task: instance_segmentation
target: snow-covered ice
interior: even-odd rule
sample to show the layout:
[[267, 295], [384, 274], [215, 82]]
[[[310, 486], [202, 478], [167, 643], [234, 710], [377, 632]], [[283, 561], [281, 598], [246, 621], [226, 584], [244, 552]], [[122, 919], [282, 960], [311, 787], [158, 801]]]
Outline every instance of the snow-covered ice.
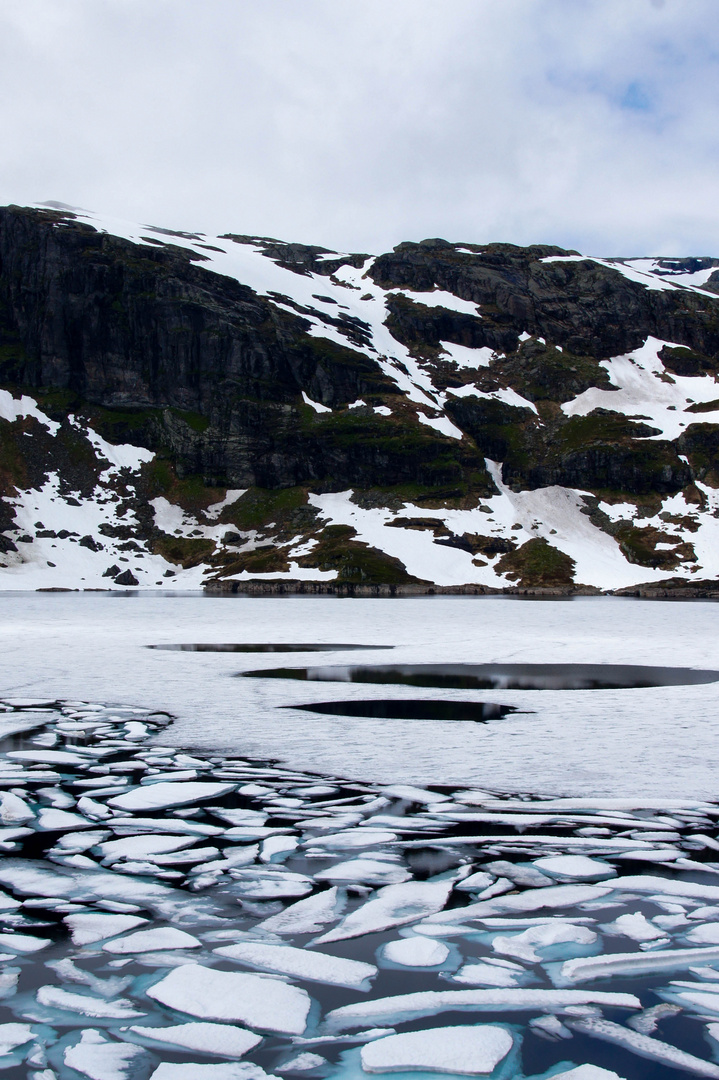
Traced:
[[369, 1073], [378, 1073], [423, 1070], [473, 1076], [490, 1074], [511, 1050], [513, 1043], [512, 1033], [505, 1028], [494, 1025], [468, 1025], [409, 1032], [395, 1035], [369, 1043], [361, 1049], [362, 1068]]

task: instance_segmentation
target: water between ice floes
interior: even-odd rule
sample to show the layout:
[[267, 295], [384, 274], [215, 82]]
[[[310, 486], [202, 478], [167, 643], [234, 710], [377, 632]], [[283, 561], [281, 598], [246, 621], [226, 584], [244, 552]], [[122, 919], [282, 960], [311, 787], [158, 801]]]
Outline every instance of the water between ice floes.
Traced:
[[[221, 598], [196, 595], [58, 594], [2, 594], [0, 691], [7, 694], [90, 699], [165, 710], [177, 718], [164, 737], [180, 745], [281, 761], [293, 767], [369, 781], [479, 785], [493, 790], [593, 796], [712, 797], [717, 790], [716, 738], [719, 727], [719, 683], [585, 691], [501, 689], [474, 693], [474, 699], [517, 710], [479, 724], [439, 719], [341, 715], [285, 708], [321, 702], [427, 699], [422, 687], [234, 677], [246, 671], [277, 667], [276, 654], [151, 649], [150, 645], [328, 644], [328, 653], [296, 653], [282, 662], [287, 666], [361, 664], [530, 664], [641, 665], [659, 668], [719, 669], [719, 608], [711, 603], [659, 602], [600, 597], [528, 602], [505, 598], [435, 597], [392, 600], [315, 597]], [[467, 690], [433, 687], [431, 698], [448, 703], [468, 700]], [[343, 652], [337, 641], [369, 646], [368, 650]]]

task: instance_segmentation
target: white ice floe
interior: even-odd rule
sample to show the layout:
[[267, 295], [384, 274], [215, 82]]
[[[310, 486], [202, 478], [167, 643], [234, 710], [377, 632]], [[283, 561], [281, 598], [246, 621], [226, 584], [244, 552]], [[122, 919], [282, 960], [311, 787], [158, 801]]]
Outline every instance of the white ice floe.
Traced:
[[334, 985], [358, 989], [369, 989], [369, 981], [378, 973], [375, 966], [367, 963], [317, 952], [311, 949], [257, 942], [243, 942], [213, 950], [216, 954], [264, 971]]
[[41, 938], [31, 935], [16, 933], [0, 933], [0, 947], [21, 954], [29, 954], [37, 952], [48, 947], [52, 942], [48, 939]]
[[469, 985], [502, 988], [519, 986], [528, 981], [533, 981], [531, 975], [521, 965], [506, 961], [499, 961], [492, 959], [475, 962], [466, 962], [452, 978], [453, 982]]
[[579, 926], [558, 920], [548, 923], [528, 928], [521, 933], [507, 936], [497, 936], [493, 939], [492, 946], [495, 951], [531, 963], [539, 962], [547, 951], [561, 945], [565, 957], [570, 950], [568, 946], [578, 945], [581, 952], [598, 941], [597, 933], [585, 926]]
[[449, 948], [443, 943], [413, 934], [387, 943], [382, 950], [382, 960], [401, 967], [420, 968], [434, 967], [443, 964], [449, 954]]
[[170, 834], [161, 835], [145, 834], [120, 838], [102, 843], [98, 845], [98, 852], [105, 859], [137, 858], [149, 854], [158, 854], [180, 850], [194, 844], [196, 837], [192, 835], [182, 835], [178, 836]]
[[141, 1060], [148, 1056], [141, 1048], [125, 1042], [117, 1042], [105, 1037], [96, 1029], [84, 1029], [78, 1042], [65, 1048], [63, 1059], [66, 1066], [93, 1080], [125, 1080], [139, 1065]]
[[542, 872], [559, 879], [569, 879], [589, 881], [597, 881], [616, 876], [616, 871], [610, 864], [586, 856], [578, 855], [560, 855], [540, 858], [534, 861], [534, 865]]
[[238, 1022], [263, 1031], [300, 1035], [304, 1032], [311, 1003], [311, 999], [304, 989], [291, 985], [272, 976], [221, 971], [196, 964], [187, 964], [175, 969], [146, 991], [149, 997], [177, 1011], [205, 1019]]
[[618, 1073], [587, 1063], [560, 1073], [554, 1073], [551, 1080], [623, 1080]]
[[574, 983], [625, 974], [633, 974], [637, 975], [686, 969], [696, 966], [715, 962], [719, 960], [719, 946], [714, 947], [685, 949], [664, 949], [657, 952], [612, 953], [593, 957], [571, 959], [564, 962], [556, 978], [557, 985], [570, 985]]
[[270, 916], [259, 924], [260, 928], [279, 934], [304, 934], [317, 933], [327, 924], [336, 920], [342, 914], [345, 904], [344, 897], [340, 895], [337, 887], [332, 887], [288, 906], [278, 914]]
[[539, 1011], [550, 1012], [580, 1005], [596, 1005], [639, 1010], [641, 1003], [634, 994], [591, 991], [503, 988], [499, 989], [425, 991], [352, 1003], [330, 1011], [325, 1018], [325, 1025], [328, 1032], [344, 1031], [363, 1026], [389, 1023], [397, 1024], [450, 1011], [474, 1012], [491, 1011]]
[[610, 887], [591, 885], [574, 885], [566, 884], [543, 887], [474, 903], [462, 908], [449, 909], [429, 917], [429, 923], [462, 922], [495, 915], [535, 911], [545, 908], [552, 909], [562, 909], [602, 898], [612, 891]]
[[714, 922], [697, 926], [690, 930], [685, 936], [687, 941], [700, 945], [715, 945], [719, 944], [719, 923]]
[[184, 1024], [158, 1027], [131, 1026], [130, 1032], [152, 1042], [220, 1057], [239, 1058], [251, 1050], [262, 1041], [262, 1037], [244, 1028], [231, 1025], [208, 1022], [189, 1022]]
[[119, 955], [140, 953], [153, 951], [195, 948], [200, 947], [201, 943], [198, 939], [186, 932], [173, 927], [158, 927], [147, 930], [137, 931], [121, 938], [117, 938], [103, 945], [103, 951]]
[[473, 1076], [490, 1074], [511, 1050], [513, 1043], [512, 1033], [505, 1028], [494, 1025], [468, 1025], [409, 1032], [394, 1035], [366, 1044], [361, 1051], [362, 1068], [369, 1073], [379, 1073], [422, 1070]]
[[72, 940], [75, 945], [82, 945], [91, 944], [125, 932], [147, 923], [147, 919], [131, 915], [118, 915], [87, 913], [65, 915], [63, 920], [70, 929]]
[[320, 1055], [308, 1052], [304, 1052], [293, 1057], [280, 1066], [275, 1066], [276, 1071], [280, 1073], [300, 1073], [314, 1070], [322, 1066], [327, 1065], [327, 1060]]
[[393, 860], [385, 859], [373, 859], [366, 856], [338, 863], [316, 874], [314, 880], [321, 881], [346, 882], [359, 882], [371, 885], [380, 885], [401, 883], [410, 879], [411, 875], [407, 869], [401, 865], [397, 856]]
[[274, 1080], [273, 1075], [265, 1072], [260, 1066], [243, 1062], [236, 1062], [212, 1064], [162, 1062], [150, 1076], [149, 1080]]
[[109, 805], [125, 810], [155, 810], [184, 805], [207, 799], [220, 797], [234, 790], [236, 785], [231, 783], [193, 782], [175, 782], [169, 781], [138, 787], [122, 795], [117, 796], [109, 800]]
[[339, 849], [366, 848], [386, 844], [397, 839], [396, 834], [387, 830], [372, 828], [357, 828], [335, 833], [331, 833], [321, 836], [314, 836], [306, 842], [306, 846]]
[[[609, 934], [625, 936], [639, 942], [652, 942], [668, 940], [665, 930], [661, 929], [648, 920], [641, 912], [625, 912], [611, 923], [604, 925], [602, 929]], [[719, 944], [719, 937], [714, 941]]]
[[346, 916], [339, 926], [318, 938], [316, 943], [336, 941], [368, 934], [417, 921], [439, 911], [443, 908], [452, 889], [452, 882], [443, 881], [435, 882], [410, 881], [401, 884], [386, 886], [378, 892], [377, 896]]
[[0, 1054], [6, 1054], [30, 1041], [34, 1036], [32, 1028], [29, 1024], [16, 1023], [10, 1022], [11, 1023], [0, 1024]]
[[135, 1009], [131, 1001], [119, 997], [112, 1001], [106, 1001], [86, 994], [73, 992], [57, 986], [43, 986], [37, 992], [36, 997], [38, 1004], [51, 1008], [74, 1012], [97, 1019], [136, 1019], [146, 1014]]
[[313, 891], [314, 885], [313, 880], [305, 875], [291, 872], [253, 868], [246, 870], [238, 870], [234, 875], [235, 884], [234, 888], [238, 895], [251, 899], [271, 900], [273, 899], [302, 897]]
[[21, 797], [11, 792], [7, 791], [0, 793], [0, 821], [4, 825], [10, 825], [28, 821], [35, 817], [35, 813]]
[[688, 1053], [672, 1045], [624, 1027], [611, 1021], [601, 1018], [589, 1017], [581, 1019], [565, 1021], [568, 1027], [582, 1034], [591, 1036], [628, 1050], [645, 1059], [713, 1080], [719, 1080], [719, 1066]]

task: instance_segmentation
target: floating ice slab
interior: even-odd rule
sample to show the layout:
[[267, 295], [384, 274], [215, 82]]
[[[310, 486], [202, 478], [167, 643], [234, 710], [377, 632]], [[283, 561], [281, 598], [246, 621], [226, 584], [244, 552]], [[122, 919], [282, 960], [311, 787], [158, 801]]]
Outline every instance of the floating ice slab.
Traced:
[[519, 965], [508, 962], [470, 962], [463, 965], [461, 969], [453, 976], [453, 982], [477, 986], [504, 988], [519, 986], [526, 982], [536, 981], [532, 974]]
[[72, 940], [75, 945], [85, 945], [109, 938], [133, 929], [147, 922], [145, 918], [129, 915], [111, 915], [88, 913], [66, 915], [63, 920], [70, 929]]
[[640, 952], [608, 954], [594, 957], [571, 959], [563, 963], [556, 979], [557, 985], [570, 985], [577, 982], [628, 974], [640, 975], [655, 972], [679, 970], [719, 961], [719, 946], [716, 947], [685, 949], [665, 949], [658, 952], [644, 953]]
[[98, 850], [101, 856], [106, 859], [136, 858], [149, 854], [156, 854], [175, 851], [188, 847], [195, 842], [196, 836], [166, 834], [162, 835], [142, 834], [108, 841], [99, 845]]
[[337, 887], [332, 887], [289, 906], [276, 915], [271, 916], [259, 924], [262, 928], [278, 934], [304, 934], [315, 933], [323, 928], [327, 923], [335, 921], [342, 913], [345, 903], [344, 898], [340, 897]]
[[690, 930], [686, 935], [686, 939], [693, 943], [702, 945], [719, 944], [719, 923], [714, 922], [697, 926]]
[[260, 1030], [298, 1035], [304, 1032], [311, 1001], [306, 991], [271, 976], [229, 972], [204, 967], [198, 964], [188, 964], [175, 969], [159, 982], [147, 990], [147, 995], [172, 1009], [205, 1019], [239, 1022]]
[[597, 941], [597, 933], [585, 926], [579, 926], [559, 920], [528, 928], [519, 934], [495, 937], [491, 945], [495, 951], [531, 963], [539, 962], [541, 958], [540, 954], [557, 945], [567, 946], [576, 945], [583, 947], [594, 945]]
[[387, 929], [417, 921], [441, 910], [446, 902], [452, 889], [452, 882], [423, 882], [413, 881], [382, 888], [376, 897], [348, 915], [339, 926], [317, 939], [317, 943], [342, 940]]
[[5, 1054], [9, 1053], [14, 1049], [25, 1044], [34, 1037], [30, 1024], [12, 1023], [5, 1024], [0, 1024], [0, 1054]]
[[616, 875], [616, 870], [607, 863], [580, 855], [547, 856], [534, 861], [534, 865], [541, 871], [553, 877], [589, 881], [602, 880]]
[[539, 910], [543, 908], [558, 909], [575, 906], [579, 904], [598, 899], [610, 893], [611, 889], [605, 886], [587, 885], [559, 885], [534, 889], [496, 899], [492, 899], [471, 904], [466, 907], [454, 909], [431, 916], [432, 923], [459, 922], [495, 915]]
[[11, 950], [18, 953], [27, 954], [33, 953], [48, 947], [51, 943], [50, 939], [45, 939], [30, 935], [15, 933], [0, 933], [0, 947]]
[[354, 1003], [333, 1010], [326, 1015], [325, 1024], [329, 1032], [342, 1031], [369, 1025], [401, 1023], [450, 1011], [552, 1011], [578, 1005], [605, 1005], [611, 1007], [634, 1009], [642, 1008], [639, 999], [633, 994], [510, 988], [506, 989], [451, 991], [425, 991]]
[[618, 1073], [587, 1063], [565, 1072], [553, 1074], [551, 1080], [624, 1080]]
[[135, 1034], [156, 1043], [174, 1046], [220, 1057], [239, 1058], [263, 1041], [261, 1036], [240, 1027], [208, 1022], [190, 1022], [166, 1027], [152, 1027], [134, 1026], [129, 1029]]
[[[626, 936], [638, 942], [657, 941], [667, 938], [666, 932], [651, 922], [640, 912], [627, 912], [618, 917], [614, 922], [604, 925], [603, 928], [607, 933]], [[714, 939], [714, 943], [719, 943], [719, 937]]]
[[124, 937], [115, 939], [103, 945], [103, 950], [110, 953], [121, 955], [153, 951], [195, 948], [201, 947], [201, 943], [198, 939], [186, 932], [172, 927], [160, 927], [129, 934]]
[[317, 881], [358, 882], [373, 885], [397, 884], [406, 881], [412, 877], [409, 871], [397, 862], [368, 858], [357, 858], [338, 863], [314, 875]]
[[65, 1049], [63, 1059], [66, 1066], [93, 1080], [126, 1080], [128, 1075], [139, 1063], [140, 1059], [147, 1057], [146, 1052], [137, 1046], [123, 1042], [116, 1042], [104, 1037], [98, 1030], [87, 1029], [82, 1032], [80, 1041], [74, 1045]]
[[714, 1080], [719, 1080], [719, 1066], [694, 1056], [669, 1044], [627, 1028], [605, 1019], [591, 1017], [578, 1020], [566, 1020], [567, 1026], [582, 1034], [589, 1035], [621, 1047], [634, 1053], [643, 1058]]
[[273, 1080], [273, 1075], [265, 1072], [260, 1066], [249, 1063], [240, 1062], [211, 1064], [177, 1063], [163, 1062], [151, 1075], [150, 1080]]
[[0, 821], [4, 825], [11, 825], [16, 824], [30, 820], [35, 816], [34, 812], [22, 798], [17, 795], [10, 792], [2, 792], [0, 795]]
[[87, 1016], [99, 1019], [133, 1019], [145, 1016], [143, 1012], [137, 1011], [129, 1000], [119, 998], [111, 1002], [105, 1001], [85, 994], [75, 993], [56, 986], [46, 986], [39, 989], [36, 996], [38, 1003], [47, 1007], [80, 1013]]
[[424, 1070], [446, 1073], [476, 1076], [490, 1074], [510, 1051], [513, 1044], [512, 1034], [506, 1029], [495, 1025], [472, 1025], [429, 1029], [392, 1035], [367, 1044], [361, 1050], [362, 1067], [366, 1072], [377, 1073]]
[[235, 784], [196, 781], [178, 782], [166, 781], [137, 788], [109, 800], [109, 805], [125, 810], [137, 811], [154, 810], [184, 805], [202, 800], [221, 797], [236, 788]]
[[377, 968], [371, 964], [290, 946], [265, 944], [257, 942], [244, 942], [216, 949], [216, 954], [262, 970], [328, 984], [358, 989], [369, 989], [368, 980], [377, 975]]
[[409, 937], [399, 939], [388, 943], [383, 947], [382, 954], [384, 960], [396, 965], [419, 968], [439, 966], [446, 960], [449, 954], [449, 948], [443, 943], [413, 934]]

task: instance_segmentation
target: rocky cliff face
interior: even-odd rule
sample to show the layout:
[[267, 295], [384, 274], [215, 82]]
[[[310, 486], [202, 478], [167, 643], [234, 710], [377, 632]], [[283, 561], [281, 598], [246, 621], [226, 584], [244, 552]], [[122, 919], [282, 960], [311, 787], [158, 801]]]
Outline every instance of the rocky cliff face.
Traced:
[[[681, 584], [718, 577], [719, 501], [719, 259], [601, 260], [545, 246], [406, 243], [377, 258], [234, 234], [214, 238], [112, 222], [60, 209], [11, 207], [0, 211], [0, 565], [7, 587], [88, 587], [164, 583], [167, 575], [192, 585], [234, 588], [240, 582], [304, 581], [346, 586], [619, 588], [672, 579]], [[73, 511], [73, 528], [56, 527]]]

